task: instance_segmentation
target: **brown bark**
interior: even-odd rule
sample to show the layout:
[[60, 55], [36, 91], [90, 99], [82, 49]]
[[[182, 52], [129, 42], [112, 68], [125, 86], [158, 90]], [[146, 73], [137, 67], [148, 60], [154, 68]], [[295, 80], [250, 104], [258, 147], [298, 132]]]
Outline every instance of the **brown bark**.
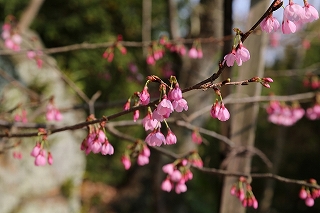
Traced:
[[[236, 104], [231, 109], [231, 139], [236, 145], [247, 146], [254, 146], [256, 123], [258, 111], [258, 104]], [[256, 76], [262, 76], [264, 71], [264, 66], [263, 49], [265, 45], [266, 36], [264, 33], [259, 35], [253, 35], [246, 41], [245, 45], [249, 50], [251, 54], [251, 59], [243, 64], [239, 69], [238, 79], [247, 79]], [[223, 188], [220, 213], [239, 212], [237, 213], [245, 212], [245, 208], [243, 208], [240, 201], [235, 197], [230, 195], [230, 188], [237, 180], [237, 178], [231, 177], [226, 177], [224, 181], [224, 186]], [[228, 171], [250, 173], [251, 169], [251, 156], [246, 154], [240, 155], [234, 155], [234, 150], [230, 150], [229, 156], [234, 156], [226, 160], [228, 161], [227, 169]], [[259, 19], [268, 6], [269, 1], [259, 1], [253, 0], [251, 3], [251, 9], [248, 20], [249, 27], [254, 24], [255, 21]], [[238, 86], [234, 95], [239, 97], [246, 96], [258, 96], [261, 91], [261, 84], [252, 84], [248, 86]]]

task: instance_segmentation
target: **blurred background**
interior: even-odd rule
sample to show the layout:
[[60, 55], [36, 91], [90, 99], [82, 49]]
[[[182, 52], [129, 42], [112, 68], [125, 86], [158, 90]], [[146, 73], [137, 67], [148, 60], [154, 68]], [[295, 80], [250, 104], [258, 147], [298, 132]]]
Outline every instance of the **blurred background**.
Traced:
[[[45, 83], [37, 84], [36, 73], [32, 81], [20, 73], [39, 72], [43, 70], [21, 64], [22, 59], [17, 56], [1, 55], [1, 68], [28, 88], [38, 92], [41, 97], [49, 97], [57, 82], [69, 79], [88, 97], [92, 97], [98, 91], [102, 92], [95, 104], [95, 116], [99, 118], [121, 111], [128, 98], [136, 91], [141, 91], [148, 75], [156, 75], [163, 79], [176, 75], [182, 89], [206, 79], [218, 69], [218, 63], [224, 55], [230, 52], [233, 40], [233, 26], [245, 32], [256, 22], [270, 4], [268, 0], [166, 0], [117, 0], [113, 1], [101, 0], [40, 1], [40, 8], [29, 27], [37, 36], [39, 45], [50, 48], [83, 43], [115, 42], [120, 34], [124, 41], [157, 41], [162, 35], [174, 40], [183, 43], [190, 50], [194, 38], [226, 38], [202, 43], [203, 58], [191, 59], [186, 55], [166, 51], [164, 57], [152, 65], [146, 63], [148, 47], [128, 47], [125, 55], [115, 50], [114, 60], [110, 62], [102, 57], [106, 48], [82, 49], [51, 54], [43, 69], [58, 68], [61, 73], [54, 77], [44, 76]], [[12, 165], [8, 160], [16, 160], [9, 157], [10, 150], [1, 155], [3, 167], [1, 174], [1, 197], [2, 212], [35, 212], [37, 208], [44, 212], [129, 212], [136, 213], [151, 212], [166, 213], [195, 212], [199, 213], [220, 212], [270, 212], [274, 213], [295, 212], [320, 212], [320, 205], [318, 199], [312, 208], [307, 207], [299, 197], [300, 186], [266, 179], [254, 179], [252, 183], [253, 191], [259, 202], [259, 210], [241, 208], [240, 202], [229, 194], [231, 184], [237, 179], [226, 179], [222, 176], [212, 175], [193, 169], [194, 178], [187, 183], [188, 191], [182, 194], [168, 193], [161, 190], [160, 185], [165, 176], [161, 169], [163, 165], [173, 160], [152, 149], [150, 163], [142, 167], [134, 163], [129, 170], [125, 170], [120, 160], [129, 142], [108, 134], [109, 140], [116, 150], [113, 156], [94, 154], [84, 155], [80, 150], [80, 144], [85, 136], [85, 130], [77, 130], [80, 134], [73, 136], [74, 146], [64, 147], [68, 142], [65, 137], [58, 139], [63, 145], [56, 148], [57, 165], [52, 173], [51, 168], [21, 169], [33, 167], [29, 154], [34, 144], [30, 143], [22, 159]], [[232, 171], [261, 173], [270, 172], [293, 179], [320, 179], [319, 155], [320, 151], [320, 121], [304, 117], [291, 125], [274, 124], [268, 120], [268, 101], [250, 102], [239, 106], [231, 100], [244, 97], [276, 95], [281, 96], [303, 94], [291, 102], [289, 98], [280, 103], [289, 108], [298, 105], [306, 110], [316, 103], [318, 86], [311, 86], [311, 82], [317, 82], [320, 73], [319, 52], [320, 26], [318, 20], [289, 35], [284, 35], [279, 31], [269, 34], [257, 30], [244, 44], [250, 51], [252, 61], [241, 67], [227, 68], [220, 79], [243, 80], [257, 75], [271, 77], [274, 81], [269, 89], [256, 85], [222, 88], [222, 94], [231, 113], [231, 120], [225, 123], [210, 118], [209, 110], [215, 98], [214, 91], [194, 91], [184, 94], [190, 108], [183, 116], [175, 115], [178, 120], [195, 112], [204, 111], [196, 119], [192, 120], [191, 124], [223, 134], [240, 146], [255, 146], [263, 152], [274, 166], [270, 169], [261, 158], [251, 153], [231, 155], [232, 149], [217, 139], [202, 134], [204, 143], [197, 147], [191, 140], [192, 130], [187, 130], [175, 125], [170, 128], [178, 135], [177, 145], [165, 148], [177, 153], [182, 153], [197, 149], [206, 167], [226, 169]], [[84, 121], [89, 114], [88, 105], [68, 83], [63, 83], [61, 95], [64, 91], [70, 95], [56, 100], [57, 107], [74, 107], [76, 111], [65, 117], [66, 121], [58, 126]], [[0, 21], [12, 14], [19, 20], [30, 4], [37, 0], [0, 0]], [[148, 134], [139, 126], [117, 127], [120, 132], [142, 139]], [[13, 183], [16, 191], [23, 188], [23, 192], [9, 193], [10, 173], [17, 174], [22, 176]], [[8, 99], [7, 80], [2, 76], [2, 95]], [[157, 97], [158, 89], [151, 84], [149, 90], [152, 97]], [[130, 113], [115, 120], [133, 120]], [[283, 8], [273, 14], [281, 21]], [[308, 1], [319, 10], [320, 1]], [[35, 117], [32, 122], [44, 122]], [[139, 112], [142, 119], [147, 111]], [[47, 85], [52, 85], [51, 89], [42, 89]], [[51, 178], [60, 178], [59, 181], [50, 181]], [[61, 210], [54, 206], [58, 201]], [[16, 105], [23, 95], [17, 97]], [[295, 2], [303, 5], [303, 0]], [[251, 114], [243, 118], [244, 113]], [[72, 149], [78, 149], [71, 155]], [[284, 0], [284, 7], [289, 2]], [[41, 182], [49, 183], [42, 186]]]

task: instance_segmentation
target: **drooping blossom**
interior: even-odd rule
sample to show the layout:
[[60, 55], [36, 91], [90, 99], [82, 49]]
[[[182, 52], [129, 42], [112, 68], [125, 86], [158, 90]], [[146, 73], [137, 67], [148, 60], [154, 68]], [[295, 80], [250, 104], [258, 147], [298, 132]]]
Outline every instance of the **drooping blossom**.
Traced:
[[13, 158], [18, 159], [18, 160], [22, 159], [22, 153], [19, 151], [13, 151]]
[[268, 16], [264, 19], [263, 20], [260, 24], [261, 29], [266, 32], [269, 33], [277, 31], [279, 29], [280, 25], [279, 21], [274, 17], [273, 16], [271, 13], [269, 16]]
[[311, 5], [306, 1], [304, 3], [304, 8], [303, 6], [304, 11], [304, 15], [302, 19], [302, 22], [306, 23], [313, 22], [315, 20], [319, 19], [319, 14], [317, 10]]
[[139, 96], [140, 101], [142, 105], [148, 105], [150, 101], [150, 95], [148, 91], [148, 87], [146, 85], [140, 93]]
[[158, 104], [157, 109], [157, 113], [160, 115], [164, 116], [169, 114], [170, 115], [174, 110], [174, 109], [170, 100], [168, 100], [166, 95], [164, 95], [162, 101]]
[[165, 140], [165, 144], [168, 145], [176, 144], [177, 140], [177, 138], [175, 134], [169, 129]]
[[194, 130], [191, 135], [192, 141], [197, 144], [201, 144], [202, 142], [202, 138], [199, 132], [200, 131]]
[[306, 117], [311, 120], [313, 120], [320, 119], [320, 104], [316, 104], [318, 103], [314, 104], [311, 108], [310, 106], [306, 111]]
[[282, 30], [283, 34], [288, 34], [295, 33], [297, 31], [297, 27], [295, 23], [292, 21], [284, 17], [284, 19], [282, 23]]
[[145, 131], [152, 130], [154, 130], [158, 125], [159, 121], [157, 120], [152, 118], [152, 112], [149, 112], [148, 110], [148, 114], [142, 119], [142, 123], [145, 129]]
[[22, 38], [18, 31], [14, 18], [11, 15], [10, 20], [11, 18], [11, 23], [5, 23], [2, 27], [2, 37], [4, 40], [5, 47], [14, 51], [20, 51], [20, 47], [22, 40]]
[[128, 170], [131, 166], [131, 162], [129, 156], [124, 155], [123, 157], [122, 155], [121, 161], [124, 166], [125, 170]]
[[187, 165], [187, 160], [185, 159], [181, 159], [179, 163], [173, 164], [174, 163], [163, 165], [162, 169], [167, 175], [166, 179], [162, 182], [161, 187], [162, 190], [169, 192], [174, 189], [177, 194], [179, 194], [187, 191], [187, 187], [185, 183], [193, 178], [193, 175], [191, 171]]
[[195, 47], [192, 47], [189, 51], [188, 55], [189, 57], [194, 59], [197, 58], [198, 58], [198, 52]]
[[219, 103], [217, 100], [213, 105], [210, 112], [212, 117], [215, 118], [216, 118], [221, 121], [225, 121], [229, 119], [230, 118], [230, 114], [228, 110], [223, 103]]
[[[114, 149], [110, 142], [109, 141], [105, 133], [105, 122], [101, 122], [100, 124], [93, 124], [88, 126], [88, 133], [84, 140], [82, 141], [81, 146], [81, 150], [85, 151], [86, 155], [87, 155], [91, 152], [95, 154], [100, 153], [103, 155], [113, 155], [114, 153]], [[87, 119], [86, 121], [92, 121], [97, 119], [92, 115], [90, 115]]]
[[178, 100], [182, 99], [182, 92], [180, 88], [178, 83], [176, 83], [174, 88], [172, 90], [171, 88], [169, 92], [168, 93], [168, 99], [171, 101]]
[[29, 51], [27, 52], [27, 56], [30, 60], [31, 59], [35, 60], [38, 68], [41, 69], [43, 64], [43, 62], [42, 58], [43, 52], [41, 51]]
[[27, 118], [27, 111], [24, 109], [22, 109], [21, 112], [21, 114], [17, 113], [14, 117], [14, 120], [17, 122], [27, 123], [28, 119]]
[[248, 61], [250, 58], [250, 54], [248, 50], [248, 49], [243, 46], [242, 42], [240, 42], [236, 52], [236, 57], [237, 57], [244, 62]]
[[233, 48], [231, 52], [232, 53], [230, 53], [225, 56], [224, 55], [224, 59], [223, 63], [226, 63], [228, 67], [229, 67], [233, 66], [235, 61], [237, 61], [235, 62], [239, 65], [237, 66], [241, 66], [242, 64], [242, 60], [237, 56], [235, 48]]
[[140, 114], [139, 110], [135, 110], [133, 116], [133, 121], [136, 122], [139, 118]]
[[53, 102], [53, 99], [51, 99], [48, 104], [46, 108], [46, 119], [49, 121], [61, 121], [63, 117], [62, 116], [61, 112], [56, 108]]
[[235, 196], [239, 199], [243, 207], [251, 207], [255, 209], [259, 208], [258, 207], [258, 202], [253, 193], [251, 185], [247, 182], [246, 178], [242, 177], [240, 177], [238, 182], [234, 184], [231, 188], [230, 193]]
[[47, 160], [49, 165], [52, 165], [53, 163], [53, 157], [51, 153], [52, 152], [48, 152], [48, 159]]
[[160, 131], [160, 129], [155, 130], [153, 132], [149, 133], [145, 140], [146, 143], [150, 146], [161, 146], [161, 145], [166, 143], [165, 137]]
[[284, 12], [284, 19], [287, 19], [293, 22], [299, 21], [304, 15], [304, 11], [302, 7], [298, 4], [294, 3], [293, 0], [290, 0], [288, 5], [285, 7]]
[[278, 101], [271, 101], [269, 105], [266, 110], [267, 110], [268, 115], [269, 113], [268, 119], [271, 123], [278, 124], [276, 125], [290, 126], [294, 124], [303, 117], [305, 113], [304, 109], [300, 107], [298, 103], [296, 103], [292, 106], [289, 106], [283, 103], [282, 104]]

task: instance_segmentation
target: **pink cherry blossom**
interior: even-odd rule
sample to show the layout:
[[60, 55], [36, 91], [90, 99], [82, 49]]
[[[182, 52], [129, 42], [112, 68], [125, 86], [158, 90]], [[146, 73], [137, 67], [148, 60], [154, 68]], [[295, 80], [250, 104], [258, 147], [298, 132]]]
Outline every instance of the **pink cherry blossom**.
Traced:
[[140, 115], [139, 110], [135, 110], [133, 116], [133, 121], [136, 122], [139, 118]]
[[306, 206], [311, 207], [314, 205], [314, 199], [311, 197], [307, 197], [305, 200], [305, 202]]
[[152, 119], [159, 121], [157, 122], [162, 122], [165, 118], [165, 116], [159, 114], [157, 108], [153, 111], [152, 115]]
[[305, 23], [311, 22], [315, 20], [319, 19], [319, 14], [317, 10], [311, 5], [305, 1], [304, 8], [303, 6], [304, 11], [304, 15], [302, 21]]
[[48, 159], [48, 164], [51, 165], [53, 164], [53, 158], [51, 152], [48, 152], [48, 157], [47, 161]]
[[299, 5], [295, 3], [294, 4], [292, 0], [290, 0], [288, 5], [285, 7], [284, 12], [284, 19], [287, 19], [294, 22], [298, 21], [304, 16], [304, 12], [303, 8]]
[[271, 15], [265, 18], [260, 24], [261, 29], [266, 32], [269, 33], [274, 32], [278, 30], [280, 26], [280, 24], [278, 20], [272, 16], [272, 13]]
[[114, 147], [110, 144], [108, 140], [106, 139], [104, 143], [102, 144], [101, 149], [100, 151], [102, 155], [113, 155], [114, 153]]
[[186, 100], [185, 99], [182, 99], [178, 100], [176, 102], [176, 100], [172, 102], [173, 109], [177, 112], [182, 112], [183, 110], [187, 111], [188, 109], [188, 105]]
[[242, 41], [241, 43], [240, 41], [239, 46], [236, 52], [236, 57], [237, 57], [244, 62], [248, 61], [250, 58], [250, 54], [248, 50], [248, 49], [243, 46]]
[[163, 172], [164, 172], [170, 175], [173, 173], [175, 165], [174, 167], [174, 164], [170, 163], [172, 164], [167, 164], [162, 167]]
[[169, 92], [168, 93], [168, 98], [170, 101], [174, 101], [174, 100], [178, 101], [178, 100], [182, 99], [182, 92], [180, 88], [178, 82], [172, 90], [171, 88]]
[[187, 191], [187, 187], [185, 183], [186, 182], [181, 180], [178, 184], [176, 184], [175, 188], [175, 192], [178, 194], [182, 193]]
[[188, 55], [189, 57], [194, 59], [197, 58], [198, 58], [198, 52], [195, 47], [192, 47], [189, 51]]
[[150, 146], [161, 146], [164, 142], [165, 144], [165, 139], [164, 135], [159, 131], [161, 130], [155, 130], [152, 132], [146, 137], [145, 142]]
[[203, 57], [203, 53], [202, 49], [197, 49], [197, 52], [198, 58], [202, 58]]
[[177, 170], [174, 170], [171, 174], [171, 180], [174, 182], [179, 182], [181, 180], [182, 176], [181, 172], [180, 171], [176, 169]]
[[35, 160], [34, 164], [37, 166], [44, 166], [46, 164], [47, 160], [46, 155], [46, 151], [42, 149], [41, 149], [39, 153], [35, 158]]
[[125, 170], [128, 170], [131, 166], [131, 162], [129, 157], [125, 155], [126, 156], [122, 156], [121, 161], [125, 168]]
[[149, 55], [148, 57], [147, 55], [146, 62], [148, 65], [154, 65], [156, 62], [153, 56], [151, 55]]
[[288, 34], [295, 33], [297, 29], [297, 27], [295, 23], [290, 20], [289, 20], [285, 18], [284, 19], [282, 23], [282, 31], [284, 34]]
[[222, 102], [220, 105], [217, 101], [215, 104], [214, 103], [211, 109], [211, 116], [214, 118], [216, 118], [221, 121], [225, 121], [229, 119], [230, 118], [230, 114], [228, 110], [224, 105]]
[[140, 101], [142, 105], [148, 105], [150, 101], [150, 95], [148, 91], [148, 87], [145, 86], [141, 93], [139, 95]]
[[171, 182], [168, 178], [164, 180], [161, 185], [161, 189], [164, 191], [170, 192], [172, 190], [173, 186], [172, 182]]
[[173, 132], [169, 129], [165, 140], [165, 144], [168, 145], [176, 144], [177, 140], [177, 138]]
[[153, 130], [157, 127], [159, 122], [157, 121], [159, 120], [152, 119], [152, 113], [148, 112], [149, 113], [145, 116], [146, 117], [142, 119], [142, 123], [145, 129], [145, 131], [152, 130]]
[[158, 104], [157, 109], [158, 114], [163, 116], [171, 113], [175, 110], [174, 109], [170, 100], [168, 100], [166, 96], [164, 96], [161, 102]]
[[197, 144], [201, 144], [202, 142], [202, 138], [200, 134], [198, 133], [200, 132], [194, 131], [193, 131], [191, 135], [192, 141]]
[[22, 159], [22, 153], [19, 151], [14, 151], [13, 154], [13, 158], [18, 159], [18, 160]]
[[41, 148], [41, 144], [38, 142], [37, 142], [34, 148], [33, 148], [31, 153], [30, 154], [31, 156], [36, 157], [39, 155]]
[[130, 108], [130, 100], [128, 100], [125, 104], [123, 108], [125, 110], [129, 110]]
[[232, 49], [232, 52], [228, 54], [225, 57], [224, 55], [224, 59], [223, 63], [226, 63], [228, 67], [229, 67], [233, 66], [235, 61], [237, 62], [238, 66], [241, 66], [242, 64], [242, 60], [237, 56], [236, 51], [235, 49]]
[[147, 157], [150, 157], [150, 150], [145, 144], [143, 147], [142, 154]]
[[145, 156], [141, 154], [139, 155], [138, 156], [137, 161], [138, 165], [142, 166], [148, 164], [149, 162], [149, 157]]
[[303, 188], [302, 188], [299, 193], [299, 197], [302, 199], [306, 199], [308, 195], [307, 191]]

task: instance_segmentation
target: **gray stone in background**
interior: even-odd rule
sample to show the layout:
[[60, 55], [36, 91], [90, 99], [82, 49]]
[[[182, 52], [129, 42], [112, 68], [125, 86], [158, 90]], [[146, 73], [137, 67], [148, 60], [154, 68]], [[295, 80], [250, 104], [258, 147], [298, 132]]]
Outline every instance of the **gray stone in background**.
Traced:
[[[34, 158], [29, 155], [38, 137], [30, 138], [23, 138], [21, 146], [14, 149], [22, 152], [23, 158], [20, 160], [14, 159], [12, 155], [13, 149], [0, 155], [0, 213], [12, 212], [23, 213], [33, 213], [37, 212], [48, 213], [80, 212], [81, 207], [80, 202], [80, 189], [83, 173], [85, 169], [85, 158], [84, 153], [80, 151], [80, 144], [85, 136], [85, 131], [81, 130], [69, 131], [54, 134], [48, 138], [50, 149], [53, 156], [54, 162], [52, 166], [47, 165], [40, 167], [34, 166]], [[27, 58], [26, 54], [20, 54], [9, 57], [13, 62], [16, 73], [9, 72], [12, 77], [19, 76], [19, 81], [27, 87], [31, 85], [37, 85], [46, 86], [42, 93], [42, 99], [46, 99], [54, 95], [56, 108], [66, 108], [75, 104], [75, 95], [60, 77], [56, 70], [56, 62], [52, 57], [48, 56], [43, 57], [44, 62], [42, 70], [38, 68], [35, 61]], [[1, 85], [0, 95], [6, 100], [0, 108], [11, 109], [19, 103], [27, 103], [28, 99], [26, 94], [19, 89], [9, 84]], [[84, 121], [85, 117], [83, 112], [68, 111], [63, 113], [63, 121], [53, 123], [59, 127], [75, 124]], [[40, 43], [35, 44], [30, 42], [30, 38], [37, 37], [33, 32], [28, 32], [23, 37], [24, 41], [22, 45], [22, 49], [31, 49], [32, 46], [43, 47]], [[0, 67], [4, 68], [9, 66], [0, 60]], [[35, 117], [44, 116], [39, 109]], [[9, 139], [10, 144], [19, 139]], [[28, 114], [31, 118], [33, 112], [29, 111]], [[8, 139], [2, 139], [3, 142]], [[2, 80], [1, 83], [6, 82]]]

